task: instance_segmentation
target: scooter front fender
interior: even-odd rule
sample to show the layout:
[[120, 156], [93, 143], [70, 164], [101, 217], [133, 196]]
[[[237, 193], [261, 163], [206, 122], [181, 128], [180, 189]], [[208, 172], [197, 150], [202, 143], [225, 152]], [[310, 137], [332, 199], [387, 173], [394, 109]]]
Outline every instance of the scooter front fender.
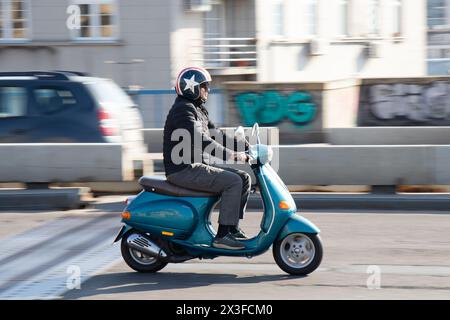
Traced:
[[280, 240], [292, 233], [305, 233], [316, 234], [320, 233], [320, 229], [311, 222], [305, 218], [297, 214], [293, 214], [288, 220], [284, 226], [281, 230], [278, 235], [277, 240]]

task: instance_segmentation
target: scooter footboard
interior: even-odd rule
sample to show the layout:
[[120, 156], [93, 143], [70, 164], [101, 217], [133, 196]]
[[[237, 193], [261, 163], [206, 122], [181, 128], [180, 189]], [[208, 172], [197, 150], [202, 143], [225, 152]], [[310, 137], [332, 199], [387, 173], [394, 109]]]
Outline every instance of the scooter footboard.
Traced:
[[281, 230], [278, 235], [277, 240], [280, 240], [292, 233], [305, 233], [316, 234], [320, 233], [320, 229], [315, 226], [312, 222], [301, 216], [294, 214], [289, 219]]

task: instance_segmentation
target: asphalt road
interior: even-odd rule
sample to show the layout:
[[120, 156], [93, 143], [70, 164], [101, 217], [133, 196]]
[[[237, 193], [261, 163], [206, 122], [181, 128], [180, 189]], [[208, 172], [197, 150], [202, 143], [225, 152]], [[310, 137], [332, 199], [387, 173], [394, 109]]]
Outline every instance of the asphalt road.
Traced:
[[[170, 264], [157, 274], [140, 274], [130, 269], [121, 259], [119, 246], [110, 244], [120, 226], [120, 213], [123, 197], [103, 197], [98, 199], [93, 208], [62, 212], [31, 211], [25, 212], [0, 212], [0, 299], [216, 299], [220, 300], [237, 299], [450, 299], [450, 215], [440, 212], [307, 212], [301, 213], [320, 227], [324, 248], [324, 256], [321, 267], [307, 277], [293, 277], [286, 274], [274, 263], [271, 250], [261, 256], [250, 259], [225, 257], [207, 261], [192, 260], [181, 264]], [[257, 235], [262, 212], [248, 212], [242, 226], [249, 235]]]

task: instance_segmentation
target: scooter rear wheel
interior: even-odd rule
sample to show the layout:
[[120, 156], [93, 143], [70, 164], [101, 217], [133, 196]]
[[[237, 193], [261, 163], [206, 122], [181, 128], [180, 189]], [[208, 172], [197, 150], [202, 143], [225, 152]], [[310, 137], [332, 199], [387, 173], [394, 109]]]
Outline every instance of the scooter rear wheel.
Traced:
[[292, 275], [306, 275], [314, 271], [321, 263], [323, 254], [323, 250], [320, 238], [317, 234], [297, 233], [292, 233], [273, 244], [273, 255], [276, 263], [282, 270]]
[[[130, 267], [136, 271], [144, 273], [154, 273], [164, 268], [168, 264], [160, 261], [158, 258], [148, 256], [132, 248], [127, 245], [127, 238], [133, 234], [133, 232], [130, 232], [123, 237], [121, 243], [121, 250], [122, 256], [126, 263]], [[154, 240], [155, 244], [158, 241]]]

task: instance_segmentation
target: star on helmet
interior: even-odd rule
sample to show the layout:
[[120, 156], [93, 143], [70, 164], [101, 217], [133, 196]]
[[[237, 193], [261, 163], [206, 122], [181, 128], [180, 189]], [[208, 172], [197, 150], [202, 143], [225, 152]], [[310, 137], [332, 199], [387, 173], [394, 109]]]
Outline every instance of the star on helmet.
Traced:
[[184, 78], [182, 79], [185, 81], [186, 85], [183, 91], [189, 90], [193, 93], [195, 93], [195, 86], [199, 85], [199, 83], [195, 81], [195, 73], [190, 79]]

